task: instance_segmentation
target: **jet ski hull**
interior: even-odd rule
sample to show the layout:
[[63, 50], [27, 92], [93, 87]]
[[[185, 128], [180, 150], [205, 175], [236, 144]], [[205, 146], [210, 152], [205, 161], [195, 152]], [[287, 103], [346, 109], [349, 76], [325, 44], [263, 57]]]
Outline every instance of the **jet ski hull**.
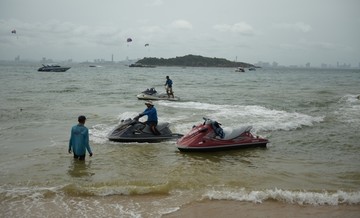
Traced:
[[140, 100], [164, 100], [175, 101], [179, 101], [180, 99], [180, 98], [175, 96], [174, 98], [170, 97], [170, 99], [167, 95], [167, 94], [152, 95], [148, 95], [143, 93], [139, 94], [138, 93], [137, 98]]
[[206, 146], [183, 146], [178, 144], [177, 147], [180, 151], [187, 152], [191, 151], [192, 152], [199, 152], [218, 151], [228, 150], [239, 149], [252, 148], [261, 147], [266, 148], [268, 141], [264, 142], [253, 142], [249, 143], [229, 144], [214, 144]]
[[172, 135], [167, 135], [153, 136], [151, 135], [139, 137], [134, 136], [132, 137], [109, 137], [110, 142], [111, 141], [118, 142], [128, 142], [149, 143], [155, 143], [170, 140], [175, 140], [183, 136], [179, 134], [170, 134]]
[[156, 88], [149, 88], [151, 89], [147, 89], [136, 96], [140, 100], [163, 100], [176, 101], [180, 100], [180, 98], [176, 96], [172, 97], [170, 97], [165, 93], [159, 93], [154, 89]]
[[197, 126], [194, 126], [192, 130], [187, 134], [180, 138], [177, 142], [177, 148], [181, 151], [186, 151], [184, 152], [193, 151], [201, 152], [208, 151], [212, 151], [247, 148], [266, 147], [268, 140], [254, 135], [250, 132], [252, 126], [247, 126], [231, 130], [228, 129], [223, 131], [223, 129], [218, 125], [218, 130], [220, 129], [223, 134], [219, 136], [217, 131], [215, 131], [216, 127], [214, 127], [214, 121], [204, 118], [205, 120], [204, 124], [201, 124]]

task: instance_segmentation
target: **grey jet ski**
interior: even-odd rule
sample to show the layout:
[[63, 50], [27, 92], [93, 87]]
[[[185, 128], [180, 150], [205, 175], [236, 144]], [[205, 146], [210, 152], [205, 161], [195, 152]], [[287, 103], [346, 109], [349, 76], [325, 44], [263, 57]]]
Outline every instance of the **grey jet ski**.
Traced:
[[123, 142], [148, 142], [152, 143], [167, 140], [177, 139], [183, 136], [183, 135], [176, 133], [172, 133], [168, 126], [171, 125], [167, 122], [159, 123], [156, 128], [162, 134], [158, 135], [154, 135], [151, 130], [149, 126], [144, 123], [140, 122], [137, 117], [133, 118], [134, 119], [129, 118], [125, 120], [121, 120], [121, 123], [109, 134], [108, 138], [110, 141]]

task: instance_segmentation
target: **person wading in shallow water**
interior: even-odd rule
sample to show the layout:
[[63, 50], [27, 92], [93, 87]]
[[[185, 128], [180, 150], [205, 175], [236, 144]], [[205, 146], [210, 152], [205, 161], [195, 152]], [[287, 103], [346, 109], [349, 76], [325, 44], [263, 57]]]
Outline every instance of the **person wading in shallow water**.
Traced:
[[166, 91], [169, 99], [171, 95], [173, 99], [174, 97], [174, 96], [172, 88], [173, 83], [171, 79], [170, 80], [169, 76], [166, 76], [166, 84], [165, 82]]
[[145, 123], [150, 126], [150, 128], [153, 134], [155, 135], [159, 135], [161, 134], [157, 129], [156, 127], [158, 123], [157, 111], [152, 102], [153, 101], [148, 101], [144, 104], [148, 107], [144, 110], [144, 112], [139, 114], [138, 118], [143, 117], [141, 116], [147, 115], [148, 117], [147, 121]]
[[70, 136], [68, 152], [71, 154], [73, 152], [75, 160], [76, 159], [81, 160], [85, 160], [86, 150], [87, 150], [91, 158], [93, 154], [90, 147], [89, 142], [89, 137], [88, 128], [84, 126], [86, 120], [85, 116], [82, 115], [78, 117], [78, 124], [72, 127], [71, 132], [71, 136]]

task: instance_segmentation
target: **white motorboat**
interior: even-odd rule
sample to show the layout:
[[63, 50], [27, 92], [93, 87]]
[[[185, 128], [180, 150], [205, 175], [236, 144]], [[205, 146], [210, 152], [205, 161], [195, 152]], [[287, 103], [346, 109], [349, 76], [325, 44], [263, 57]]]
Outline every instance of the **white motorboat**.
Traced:
[[239, 67], [234, 71], [237, 72], [245, 72], [245, 69], [241, 67]]

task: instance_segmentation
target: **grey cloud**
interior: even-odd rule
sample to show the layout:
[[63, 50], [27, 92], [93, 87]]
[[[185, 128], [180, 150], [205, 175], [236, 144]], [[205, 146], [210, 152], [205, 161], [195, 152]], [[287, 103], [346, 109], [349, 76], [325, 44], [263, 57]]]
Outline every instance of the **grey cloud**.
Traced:
[[222, 24], [214, 25], [213, 28], [218, 31], [222, 32], [226, 32], [239, 33], [245, 35], [252, 35], [254, 34], [254, 30], [252, 26], [245, 22], [239, 22], [231, 25], [227, 24]]
[[294, 31], [307, 33], [307, 32], [311, 31], [312, 27], [310, 25], [303, 22], [297, 22], [295, 23], [283, 23], [273, 24], [274, 28], [281, 29], [289, 30]]
[[171, 27], [178, 29], [192, 29], [193, 27], [191, 23], [185, 20], [181, 19], [177, 20], [176, 20], [171, 23]]

